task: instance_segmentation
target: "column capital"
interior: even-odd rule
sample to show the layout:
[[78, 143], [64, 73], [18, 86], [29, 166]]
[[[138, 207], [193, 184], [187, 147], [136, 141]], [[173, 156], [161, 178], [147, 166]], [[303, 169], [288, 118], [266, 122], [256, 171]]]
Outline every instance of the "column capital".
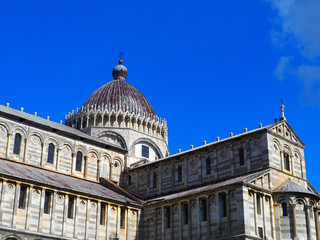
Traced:
[[12, 136], [14, 134], [10, 132], [9, 131], [7, 135], [10, 136]]
[[72, 155], [74, 157], [76, 157], [77, 153], [73, 152]]
[[48, 144], [46, 142], [42, 142], [42, 146], [44, 147]]

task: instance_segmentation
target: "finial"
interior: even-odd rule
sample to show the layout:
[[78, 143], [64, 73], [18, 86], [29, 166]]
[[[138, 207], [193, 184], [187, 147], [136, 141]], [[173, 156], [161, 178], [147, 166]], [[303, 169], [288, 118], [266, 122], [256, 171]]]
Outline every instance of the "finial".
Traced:
[[125, 53], [119, 52], [121, 53], [117, 56], [121, 59], [119, 59], [119, 64], [121, 65], [123, 62], [122, 58], [124, 54]]
[[119, 55], [118, 55], [120, 59], [119, 60], [119, 65], [118, 65], [113, 69], [112, 73], [114, 80], [125, 80], [128, 74], [127, 68], [123, 65], [122, 66], [123, 61], [122, 58], [124, 54], [121, 51]]
[[284, 109], [285, 107], [283, 103], [284, 103], [284, 101], [282, 97], [280, 100], [281, 104], [280, 109], [281, 107], [281, 116], [280, 121], [285, 120], [286, 120], [286, 118], [284, 114]]

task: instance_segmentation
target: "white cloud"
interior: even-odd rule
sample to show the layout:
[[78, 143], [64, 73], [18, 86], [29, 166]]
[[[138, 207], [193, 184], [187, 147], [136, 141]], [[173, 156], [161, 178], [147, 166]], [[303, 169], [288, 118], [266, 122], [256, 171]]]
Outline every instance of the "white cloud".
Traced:
[[274, 72], [274, 76], [280, 80], [283, 80], [285, 78], [286, 72], [287, 72], [289, 67], [289, 63], [292, 58], [293, 57], [288, 57], [282, 56], [279, 60], [276, 68]]
[[[303, 85], [301, 95], [303, 103], [309, 105], [320, 105], [320, 0], [265, 0], [269, 2], [277, 14], [277, 18], [274, 21], [274, 28], [270, 31], [273, 45], [279, 50], [283, 52], [283, 55], [287, 55], [289, 50], [291, 56], [292, 53], [290, 46], [297, 50], [295, 57], [295, 61], [293, 62], [291, 57], [282, 56], [279, 60], [274, 72], [274, 76], [281, 80], [285, 79], [288, 75], [297, 79]], [[304, 62], [304, 64], [298, 64], [298, 62]]]
[[272, 38], [274, 43], [283, 44], [284, 39], [286, 36], [286, 40], [292, 43], [295, 47], [299, 49], [301, 54], [310, 59], [320, 56], [320, 0], [272, 0], [268, 2], [270, 2], [272, 6], [277, 12], [279, 18], [277, 22], [280, 24], [280, 30], [272, 30]]

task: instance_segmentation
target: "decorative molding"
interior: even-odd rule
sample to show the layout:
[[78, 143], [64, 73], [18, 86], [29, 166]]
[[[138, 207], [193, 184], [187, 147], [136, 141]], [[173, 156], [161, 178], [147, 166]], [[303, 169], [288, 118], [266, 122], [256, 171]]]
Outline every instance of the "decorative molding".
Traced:
[[38, 190], [37, 188], [33, 190], [33, 196], [35, 199], [39, 198], [41, 193], [39, 189]]
[[63, 204], [64, 200], [64, 196], [61, 194], [57, 194], [56, 201], [58, 204]]
[[8, 183], [6, 187], [7, 192], [11, 193], [14, 192], [15, 188], [14, 184]]

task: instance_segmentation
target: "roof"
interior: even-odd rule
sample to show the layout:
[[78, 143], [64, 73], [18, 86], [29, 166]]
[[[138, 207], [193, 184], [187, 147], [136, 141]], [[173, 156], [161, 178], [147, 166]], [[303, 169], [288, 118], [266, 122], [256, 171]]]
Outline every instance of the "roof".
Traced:
[[294, 182], [290, 179], [288, 179], [284, 182], [274, 190], [277, 193], [299, 193], [304, 194], [311, 195], [315, 196], [319, 198], [320, 196], [305, 188]]
[[[127, 192], [120, 188], [116, 191], [106, 187], [98, 183], [93, 182], [66, 175], [39, 168], [8, 160], [0, 159], [0, 176], [7, 178], [13, 178], [21, 181], [25, 181], [35, 183], [41, 185], [46, 185], [54, 188], [61, 191], [68, 191], [77, 193], [83, 195], [89, 195], [95, 197], [104, 199], [110, 201], [131, 204], [135, 205], [139, 205], [138, 201], [135, 201], [134, 198], [129, 198]], [[123, 191], [123, 194], [119, 193]]]
[[121, 109], [130, 113], [140, 113], [141, 115], [145, 114], [146, 116], [155, 117], [156, 114], [152, 106], [142, 93], [135, 88], [124, 80], [120, 79], [116, 79], [104, 85], [94, 92], [87, 100], [84, 104], [83, 107], [92, 106], [98, 106], [102, 107], [103, 106], [111, 112], [117, 105]]
[[131, 113], [139, 113], [148, 117], [155, 117], [156, 113], [151, 105], [144, 95], [131, 85], [125, 81], [128, 74], [127, 68], [122, 65], [122, 60], [120, 60], [119, 65], [114, 68], [112, 73], [114, 80], [104, 85], [95, 91], [86, 101], [83, 106], [85, 107], [89, 106], [95, 106], [110, 110], [111, 112], [114, 108], [118, 109], [122, 109]]
[[179, 198], [185, 198], [189, 196], [202, 193], [224, 187], [232, 185], [246, 182], [256, 178], [257, 177], [269, 171], [270, 170], [266, 169], [257, 172], [244, 175], [238, 177], [234, 177], [230, 179], [226, 180], [222, 180], [218, 182], [211, 184], [205, 186], [199, 187], [198, 186], [192, 189], [162, 196], [150, 199], [146, 202], [149, 204], [155, 203], [161, 201], [167, 201]]
[[173, 158], [179, 157], [187, 154], [193, 152], [207, 148], [211, 146], [217, 145], [223, 143], [239, 138], [252, 134], [264, 131], [267, 131], [275, 126], [284, 122], [286, 123], [286, 124], [295, 135], [304, 147], [304, 145], [302, 141], [301, 141], [291, 127], [285, 119], [284, 121], [280, 121], [276, 123], [275, 123], [249, 131], [223, 139], [207, 144], [197, 147], [178, 153], [159, 159], [155, 161], [150, 161], [146, 163], [133, 168], [127, 171], [129, 171], [134, 170], [145, 167], [149, 165], [151, 165], [159, 163], [167, 160]]
[[52, 131], [54, 130], [56, 132], [58, 131], [65, 135], [69, 135], [67, 136], [73, 135], [73, 137], [80, 138], [83, 140], [86, 140], [92, 142], [97, 143], [101, 145], [102, 143], [105, 147], [107, 145], [120, 150], [125, 151], [127, 151], [117, 145], [101, 140], [84, 133], [81, 131], [77, 129], [61, 124], [52, 121], [21, 111], [16, 110], [2, 105], [0, 105], [0, 116], [7, 116], [14, 120], [14, 118], [23, 122], [26, 122], [30, 124], [36, 124], [47, 130]]
[[272, 124], [262, 127], [249, 131], [223, 139], [197, 147], [178, 153], [153, 161], [150, 161], [144, 164], [133, 168], [127, 171], [134, 170], [145, 167], [145, 166], [152, 165], [157, 163], [162, 162], [169, 159], [179, 157], [186, 154], [200, 150], [219, 144], [242, 137], [247, 135], [256, 133], [262, 131], [267, 130], [272, 127], [280, 123], [280, 122]]

